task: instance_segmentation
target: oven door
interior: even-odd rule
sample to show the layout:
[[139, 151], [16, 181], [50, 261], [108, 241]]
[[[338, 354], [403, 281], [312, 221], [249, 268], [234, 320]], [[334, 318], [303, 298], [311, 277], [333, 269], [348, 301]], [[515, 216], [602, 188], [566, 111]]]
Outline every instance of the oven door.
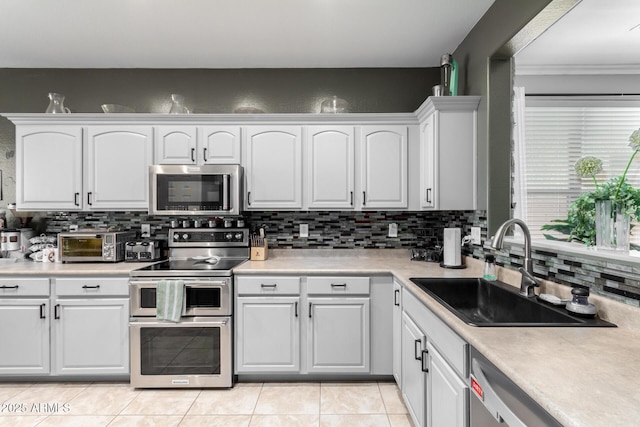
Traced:
[[[219, 280], [205, 279], [185, 279], [175, 278], [175, 280], [183, 280], [185, 287], [185, 316], [220, 316], [231, 315], [232, 309], [231, 277]], [[156, 287], [159, 280], [130, 280], [130, 316], [156, 316]]]
[[131, 386], [138, 388], [147, 388], [232, 387], [232, 324], [231, 317], [191, 317], [179, 323], [170, 323], [148, 319], [130, 318]]

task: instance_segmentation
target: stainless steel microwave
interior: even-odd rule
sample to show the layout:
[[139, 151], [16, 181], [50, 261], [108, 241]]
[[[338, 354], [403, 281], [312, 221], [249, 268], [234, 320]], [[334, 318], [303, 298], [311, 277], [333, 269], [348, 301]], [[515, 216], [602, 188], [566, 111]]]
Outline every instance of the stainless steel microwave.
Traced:
[[202, 215], [206, 216], [223, 215], [240, 215], [242, 208], [242, 194], [243, 170], [240, 165], [151, 165], [150, 169], [150, 199], [149, 214], [154, 215]]
[[96, 229], [98, 230], [86, 230], [74, 232], [64, 232], [58, 234], [58, 246], [61, 262], [119, 262], [124, 260], [125, 256], [125, 242], [132, 239], [137, 235], [134, 231], [110, 231]]

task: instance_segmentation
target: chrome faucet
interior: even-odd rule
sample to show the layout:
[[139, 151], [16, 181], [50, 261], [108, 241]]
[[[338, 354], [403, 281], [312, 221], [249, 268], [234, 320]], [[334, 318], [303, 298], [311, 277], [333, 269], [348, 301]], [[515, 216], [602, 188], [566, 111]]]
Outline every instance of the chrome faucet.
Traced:
[[518, 270], [522, 275], [520, 287], [520, 294], [527, 297], [535, 297], [534, 287], [540, 286], [539, 282], [533, 275], [533, 262], [531, 256], [531, 237], [530, 232], [525, 222], [517, 218], [513, 218], [503, 223], [498, 229], [491, 242], [491, 247], [499, 250], [503, 248], [503, 243], [504, 235], [511, 225], [518, 224], [522, 230], [524, 237], [524, 250], [525, 254], [524, 263], [524, 267], [520, 267]]

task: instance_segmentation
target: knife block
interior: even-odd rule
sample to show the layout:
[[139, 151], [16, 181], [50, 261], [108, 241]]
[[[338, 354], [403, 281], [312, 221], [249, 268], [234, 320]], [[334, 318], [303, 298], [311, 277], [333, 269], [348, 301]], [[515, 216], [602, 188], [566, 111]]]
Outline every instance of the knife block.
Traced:
[[251, 247], [250, 252], [250, 260], [255, 261], [263, 261], [267, 259], [268, 255], [268, 244], [266, 238], [264, 241], [264, 245], [262, 246], [257, 246]]

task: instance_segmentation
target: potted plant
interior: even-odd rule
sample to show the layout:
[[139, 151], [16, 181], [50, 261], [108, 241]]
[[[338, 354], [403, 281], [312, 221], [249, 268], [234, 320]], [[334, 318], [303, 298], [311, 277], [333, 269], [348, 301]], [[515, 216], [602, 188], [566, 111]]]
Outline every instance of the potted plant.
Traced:
[[633, 150], [625, 169], [621, 176], [615, 177], [603, 184], [598, 184], [596, 177], [602, 170], [602, 160], [592, 156], [586, 156], [578, 160], [574, 166], [578, 177], [594, 179], [595, 190], [582, 194], [570, 205], [566, 219], [554, 220], [549, 224], [545, 224], [540, 228], [544, 231], [555, 231], [568, 236], [562, 239], [545, 233], [545, 238], [554, 240], [575, 241], [588, 245], [610, 249], [629, 250], [630, 220], [640, 220], [640, 191], [627, 182], [626, 177], [633, 160], [640, 149], [640, 129], [636, 129], [629, 138], [629, 145]]

